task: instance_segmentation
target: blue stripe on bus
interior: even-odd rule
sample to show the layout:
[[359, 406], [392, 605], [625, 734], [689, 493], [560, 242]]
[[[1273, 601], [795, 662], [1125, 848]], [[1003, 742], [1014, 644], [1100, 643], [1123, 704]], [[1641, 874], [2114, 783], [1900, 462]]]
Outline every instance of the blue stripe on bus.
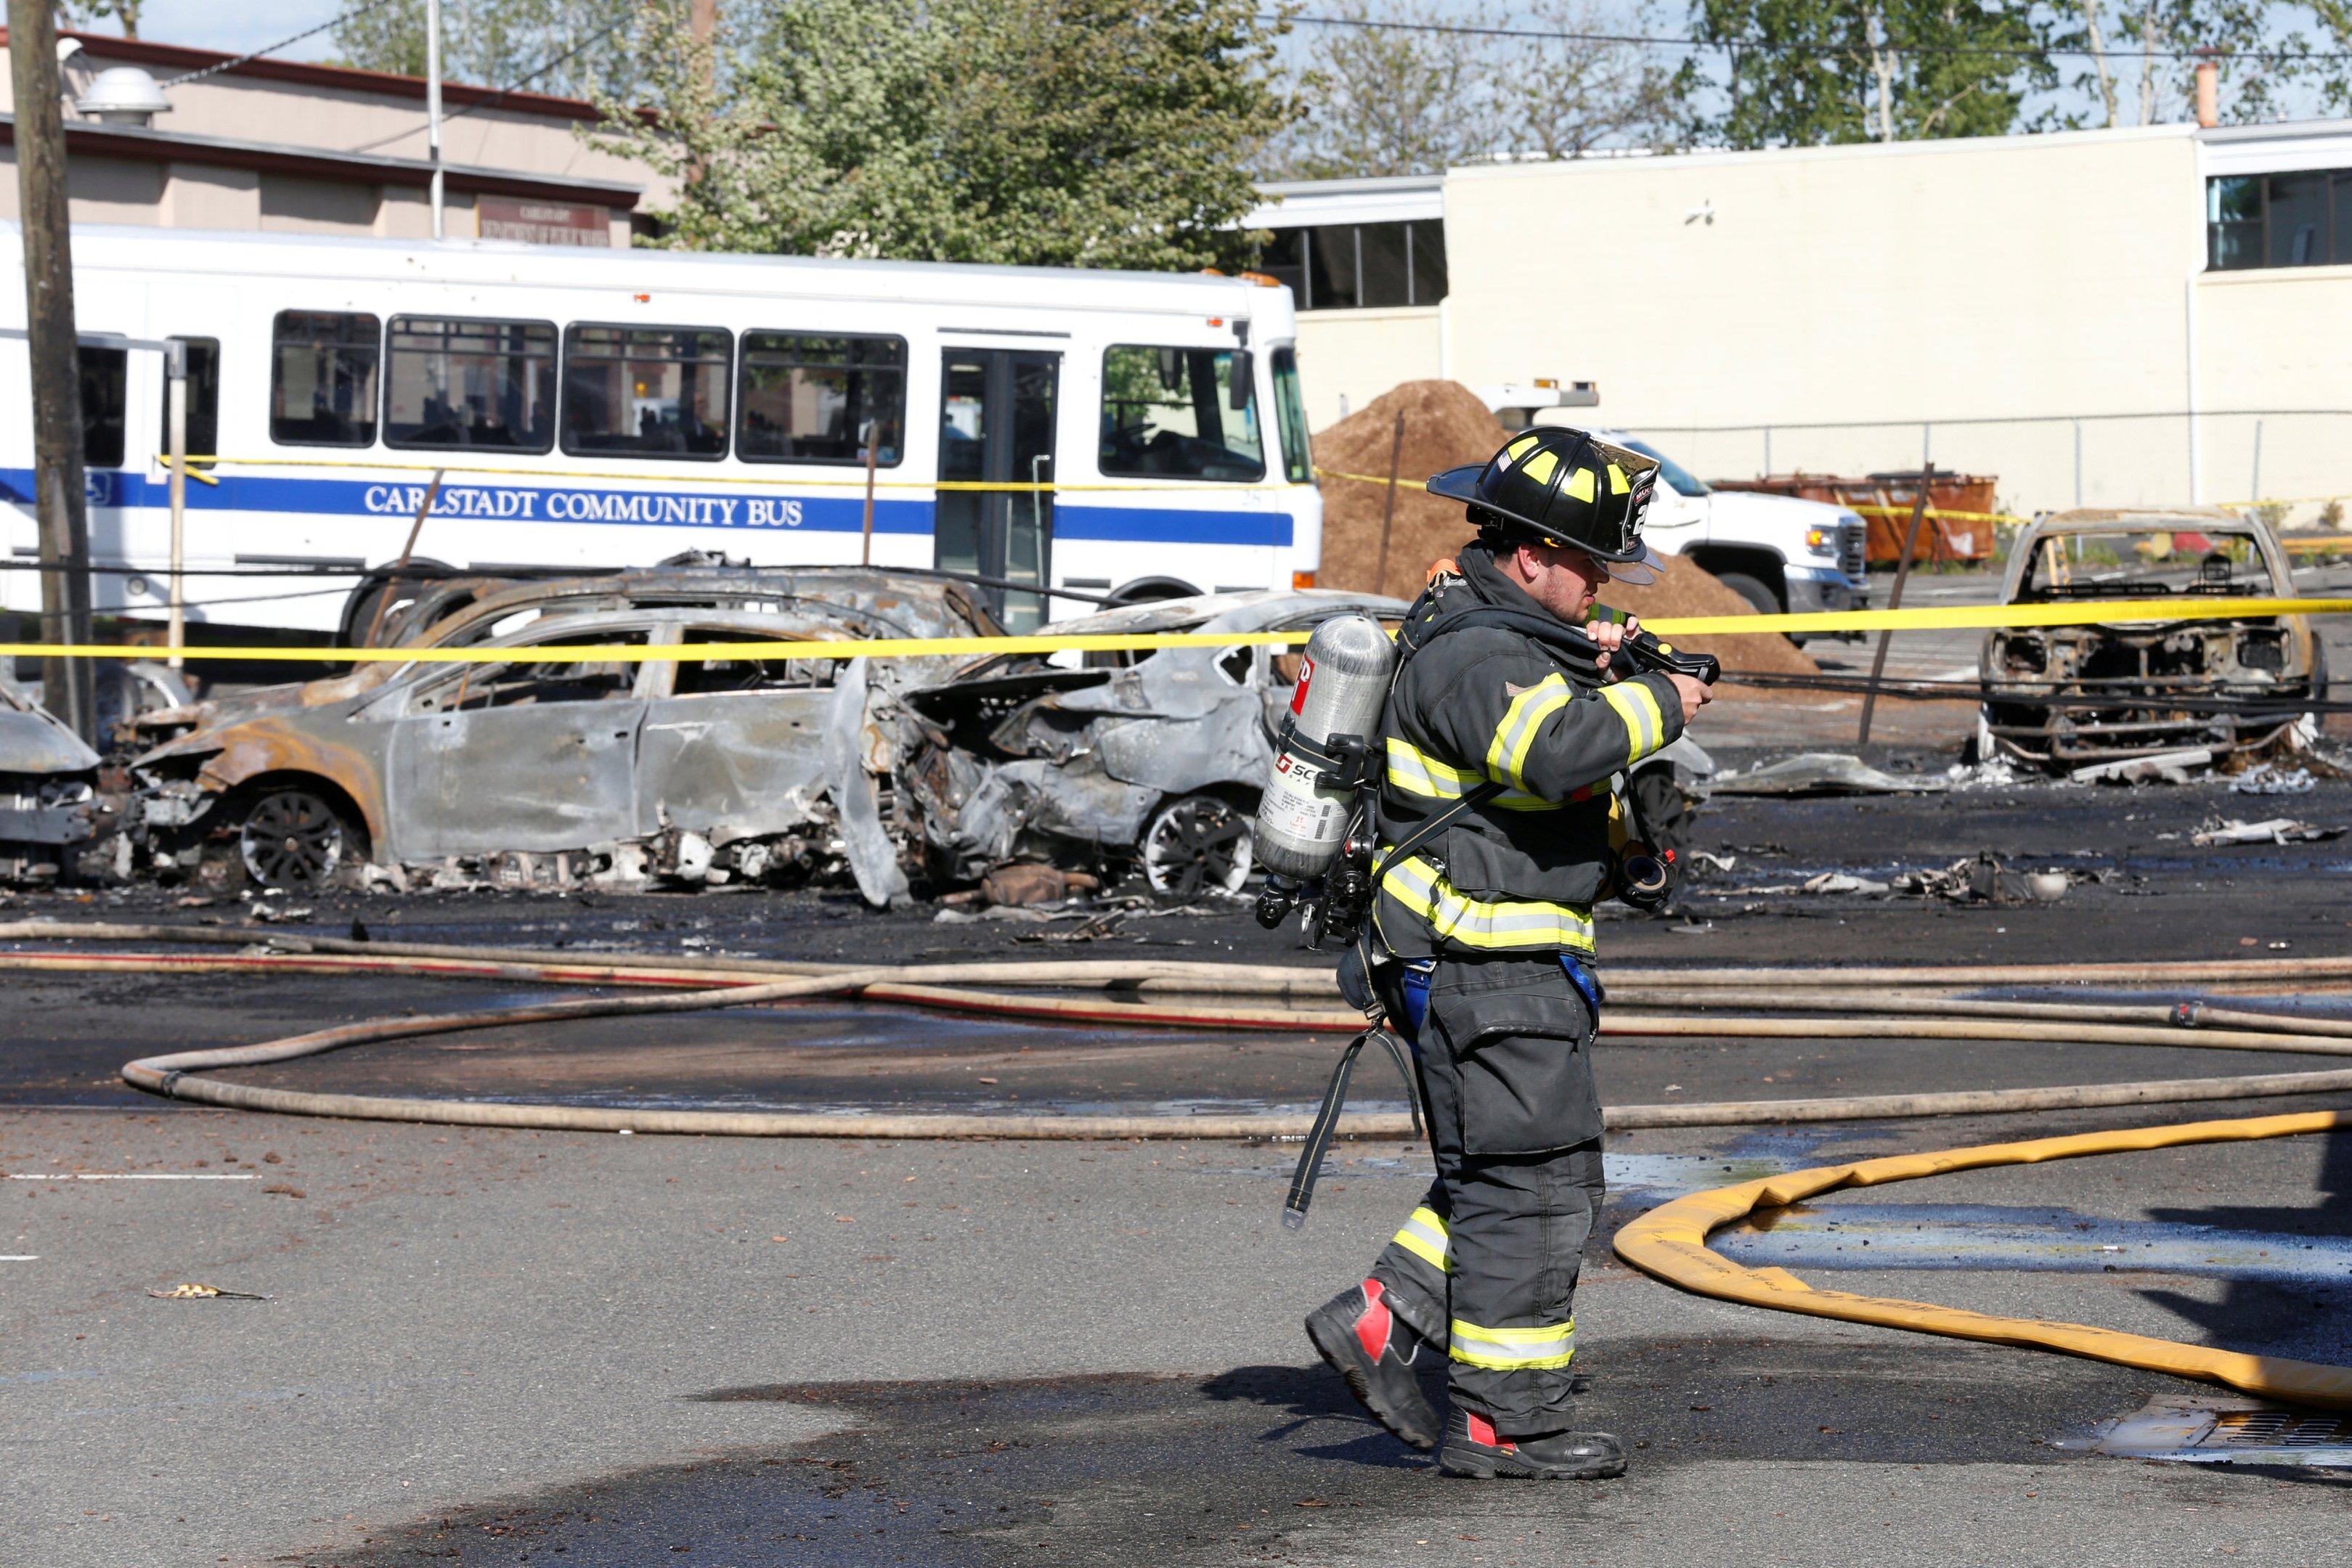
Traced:
[[[863, 528], [863, 497], [677, 492], [549, 485], [524, 486], [446, 482], [431, 513], [434, 518], [856, 532]], [[1064, 540], [1288, 547], [1293, 539], [1293, 518], [1289, 514], [1064, 504], [1055, 507], [1053, 532]], [[347, 480], [223, 474], [215, 485], [190, 484], [186, 500], [191, 512], [236, 511], [413, 518], [427, 487], [423, 481]], [[90, 470], [85, 475], [88, 504], [106, 507], [162, 507], [168, 505], [168, 484], [129, 470]], [[933, 501], [877, 497], [874, 526], [877, 534], [928, 535], [933, 531]], [[31, 469], [0, 469], [0, 500], [30, 505], [36, 482]]]

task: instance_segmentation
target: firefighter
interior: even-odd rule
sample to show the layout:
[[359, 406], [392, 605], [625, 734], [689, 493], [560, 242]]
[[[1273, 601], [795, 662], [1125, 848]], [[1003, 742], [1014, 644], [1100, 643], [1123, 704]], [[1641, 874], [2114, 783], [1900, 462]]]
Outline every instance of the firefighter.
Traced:
[[1387, 846], [1488, 781], [1504, 788], [1399, 862], [1381, 862], [1371, 936], [1342, 963], [1341, 983], [1360, 1001], [1376, 995], [1412, 1046], [1436, 1167], [1436, 1181], [1363, 1280], [1307, 1316], [1317, 1349], [1382, 1424], [1417, 1449], [1436, 1448], [1442, 1429], [1412, 1364], [1424, 1343], [1449, 1359], [1450, 1410], [1442, 1432], [1444, 1473], [1475, 1478], [1600, 1479], [1622, 1474], [1626, 1457], [1616, 1437], [1572, 1429], [1573, 1292], [1585, 1244], [1603, 1200], [1601, 1114], [1590, 1061], [1603, 993], [1595, 972], [1591, 905], [1609, 895], [1629, 835], [1612, 779], [1674, 741], [1711, 692], [1690, 675], [1611, 669], [1611, 653], [1637, 625], [1595, 611], [1594, 594], [1610, 580], [1652, 581], [1657, 559], [1638, 537], [1657, 461], [1567, 427], [1537, 427], [1514, 437], [1490, 461], [1434, 476], [1429, 493], [1464, 501], [1478, 536], [1420, 597], [1399, 634], [1400, 664], [1384, 717], [1379, 836]]

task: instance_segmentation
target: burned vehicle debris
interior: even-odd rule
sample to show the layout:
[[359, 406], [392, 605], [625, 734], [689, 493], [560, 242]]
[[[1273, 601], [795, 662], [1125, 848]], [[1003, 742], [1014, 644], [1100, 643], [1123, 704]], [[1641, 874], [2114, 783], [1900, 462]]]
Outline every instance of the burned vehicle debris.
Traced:
[[[952, 636], [976, 629], [959, 596], [923, 583], [888, 612], [805, 601], [769, 609], [637, 609], [546, 615], [472, 645], [518, 650], [511, 662], [401, 664], [355, 692], [321, 681], [268, 706], [236, 708], [140, 756], [131, 766], [143, 791], [133, 838], [153, 870], [211, 883], [308, 887], [332, 880], [522, 885], [784, 883], [849, 868], [871, 896], [904, 891], [887, 839], [861, 826], [879, 820], [896, 690], [943, 677], [952, 662], [938, 656], [872, 662], [855, 657], [855, 643], [877, 633]], [[784, 640], [839, 641], [840, 656], [645, 659], [632, 651], [666, 643], [755, 643]], [[534, 660], [531, 648], [547, 644], [613, 648], [612, 661]]]
[[[975, 592], [958, 581], [887, 570], [855, 567], [784, 568], [673, 563], [644, 570], [537, 581], [469, 575], [432, 582], [386, 614], [373, 645], [386, 647], [467, 647], [509, 636], [550, 616], [635, 610], [724, 610], [777, 617], [813, 616], [838, 626], [829, 636], [923, 638], [997, 635], [1003, 631]], [[261, 713], [338, 703], [383, 685], [403, 665], [372, 660], [333, 677], [250, 689], [180, 706], [152, 707], [135, 717], [136, 729], [145, 747]]]
[[[934, 883], [967, 883], [1010, 860], [1032, 859], [1083, 868], [1110, 879], [1135, 871], [1153, 893], [1179, 897], [1240, 893], [1251, 874], [1250, 823], [1273, 757], [1272, 739], [1298, 675], [1299, 647], [1241, 643], [1084, 655], [1006, 655], [974, 662], [946, 683], [905, 694], [908, 725], [899, 742], [896, 800], [907, 831], [919, 834], [926, 865]], [[1056, 623], [1055, 632], [1072, 635], [1173, 632], [1241, 636], [1271, 632], [1309, 632], [1333, 615], [1361, 612], [1392, 624], [1408, 606], [1396, 599], [1330, 591], [1225, 593], [1160, 601]], [[1648, 816], [1678, 827], [1691, 805], [1676, 767], [1708, 767], [1694, 746], [1656, 758], [1634, 782]]]
[[0, 678], [0, 883], [50, 883], [68, 873], [77, 852], [97, 833], [99, 755], [33, 698]]
[[[1239, 643], [1230, 644], [1087, 654], [1076, 668], [1035, 653], [988, 657], [958, 671], [951, 681], [906, 694], [911, 732], [902, 737], [896, 779], [898, 805], [936, 882], [970, 883], [1004, 862], [1030, 857], [1123, 871], [1137, 863], [1153, 892], [1181, 895], [1239, 893], [1250, 874], [1249, 822], [1272, 756], [1270, 736], [1297, 675], [1297, 648]], [[1307, 632], [1332, 616], [1354, 612], [1394, 621], [1408, 606], [1381, 596], [1329, 591], [1226, 593], [1162, 601], [1055, 623], [1058, 635]]]
[[[1992, 631], [1982, 644], [1979, 756], [2010, 758], [2050, 768], [2070, 768], [2190, 748], [2210, 748], [2215, 757], [2297, 745], [2309, 729], [2304, 705], [2325, 695], [2323, 653], [2307, 617], [2264, 615], [2194, 622], [2154, 620]], [[2202, 609], [2218, 601], [2297, 597], [2275, 533], [2260, 521], [2203, 507], [2075, 510], [2044, 519], [2021, 531], [2011, 551], [2001, 602], [2094, 607], [2101, 601], [2170, 599]]]

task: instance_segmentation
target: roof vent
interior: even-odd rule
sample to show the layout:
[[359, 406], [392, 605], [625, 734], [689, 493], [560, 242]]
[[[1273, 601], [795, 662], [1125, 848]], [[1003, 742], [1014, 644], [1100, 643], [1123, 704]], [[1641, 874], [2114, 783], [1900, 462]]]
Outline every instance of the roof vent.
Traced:
[[98, 74], [86, 92], [75, 101], [79, 111], [104, 123], [149, 128], [155, 114], [170, 110], [171, 103], [149, 72], [136, 67], [112, 67]]

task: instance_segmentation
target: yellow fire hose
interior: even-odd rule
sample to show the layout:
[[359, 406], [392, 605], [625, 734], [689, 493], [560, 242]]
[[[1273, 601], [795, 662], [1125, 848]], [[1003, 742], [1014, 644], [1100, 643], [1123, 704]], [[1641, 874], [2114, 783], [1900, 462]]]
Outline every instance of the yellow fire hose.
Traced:
[[1985, 1167], [2200, 1144], [2297, 1135], [2352, 1126], [2344, 1113], [2324, 1112], [2124, 1130], [1887, 1157], [1800, 1171], [1676, 1198], [1630, 1221], [1618, 1232], [1614, 1249], [1624, 1262], [1690, 1291], [1758, 1307], [1988, 1343], [2053, 1350], [2177, 1376], [2226, 1385], [2257, 1395], [2335, 1408], [2352, 1408], [2352, 1368], [2219, 1350], [2068, 1322], [1998, 1316], [1934, 1304], [1816, 1289], [1781, 1268], [1747, 1269], [1707, 1249], [1708, 1234], [1760, 1208], [1784, 1207], [1823, 1193]]

